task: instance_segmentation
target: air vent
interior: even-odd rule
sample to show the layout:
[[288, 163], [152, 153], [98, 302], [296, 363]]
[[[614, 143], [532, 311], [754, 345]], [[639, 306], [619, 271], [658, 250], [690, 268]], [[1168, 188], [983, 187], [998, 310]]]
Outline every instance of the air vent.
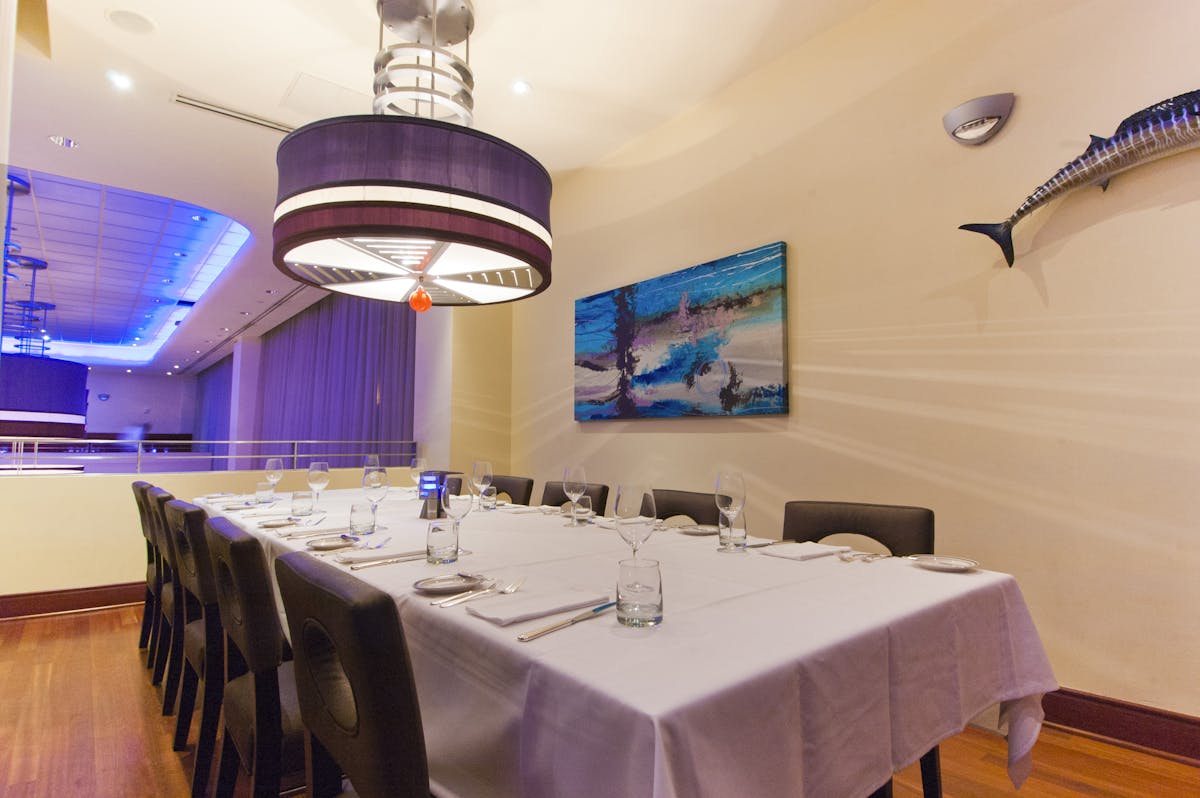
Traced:
[[176, 305], [180, 307], [185, 307], [189, 308], [195, 305], [195, 301], [181, 299], [177, 301]]
[[274, 130], [286, 133], [293, 131], [294, 127], [258, 116], [180, 94], [174, 94], [173, 101], [180, 104]]

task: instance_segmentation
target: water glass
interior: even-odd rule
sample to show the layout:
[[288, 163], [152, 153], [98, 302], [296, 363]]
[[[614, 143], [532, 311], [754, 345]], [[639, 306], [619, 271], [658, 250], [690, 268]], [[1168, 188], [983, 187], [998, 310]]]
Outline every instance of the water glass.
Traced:
[[356, 502], [351, 505], [349, 526], [351, 534], [360, 536], [372, 534], [375, 530], [375, 517], [372, 504], [367, 502]]
[[271, 482], [260, 482], [256, 484], [255, 501], [259, 504], [267, 504], [274, 501], [274, 484]]
[[270, 458], [266, 460], [265, 469], [265, 474], [267, 481], [276, 486], [282, 479], [283, 475], [283, 463], [282, 458]]
[[483, 488], [480, 494], [480, 505], [482, 510], [495, 510], [497, 507], [497, 490], [495, 486], [488, 486]]
[[730, 518], [722, 513], [719, 518], [719, 542], [718, 553], [746, 553], [746, 530], [744, 518], [740, 517]]
[[439, 520], [430, 522], [427, 529], [426, 559], [428, 563], [439, 564], [455, 563], [458, 558], [458, 523], [454, 521], [445, 521]]
[[313, 515], [313, 494], [309, 491], [294, 491], [292, 494], [291, 515], [298, 517], [304, 517]]
[[574, 525], [586, 525], [593, 513], [592, 502], [591, 497], [586, 495], [580, 497], [572, 506]]
[[645, 559], [627, 559], [619, 562], [619, 570], [617, 584], [617, 605], [616, 612], [619, 623], [633, 627], [649, 627], [661, 624], [663, 617], [663, 601], [660, 565], [657, 560]]

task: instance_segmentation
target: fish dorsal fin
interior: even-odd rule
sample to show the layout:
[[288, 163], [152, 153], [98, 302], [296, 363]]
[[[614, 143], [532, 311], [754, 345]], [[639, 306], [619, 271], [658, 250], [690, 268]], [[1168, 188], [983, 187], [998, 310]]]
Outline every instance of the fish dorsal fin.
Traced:
[[1108, 140], [1104, 138], [1093, 134], [1090, 137], [1090, 142], [1085, 154], [1090, 153], [1102, 146]]
[[1138, 126], [1148, 119], [1171, 113], [1183, 109], [1187, 109], [1196, 114], [1200, 105], [1200, 90], [1195, 90], [1160, 102], [1146, 108], [1132, 115], [1121, 122], [1113, 136], [1115, 138], [1130, 129]]

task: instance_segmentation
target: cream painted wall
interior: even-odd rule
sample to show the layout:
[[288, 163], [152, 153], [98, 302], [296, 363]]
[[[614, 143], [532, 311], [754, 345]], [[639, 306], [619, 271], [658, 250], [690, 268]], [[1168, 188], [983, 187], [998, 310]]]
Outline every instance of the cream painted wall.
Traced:
[[[919, 504], [936, 509], [938, 551], [971, 556], [1018, 577], [1063, 686], [1199, 716], [1200, 508], [1190, 495], [1200, 480], [1200, 274], [1193, 261], [1200, 202], [1200, 153], [1185, 154], [1117, 177], [1107, 193], [1085, 189], [1040, 211], [1016, 227], [1017, 265], [1009, 270], [991, 241], [955, 228], [963, 222], [1001, 221], [1041, 182], [1087, 146], [1089, 133], [1110, 135], [1125, 115], [1198, 86], [1200, 3], [1055, 0], [1041, 3], [886, 0], [818, 37], [600, 164], [558, 182], [555, 200], [555, 284], [547, 294], [513, 308], [513, 350], [538, 356], [513, 359], [513, 471], [545, 479], [573, 458], [586, 463], [590, 477], [613, 484], [628, 473], [667, 487], [709, 489], [719, 462], [737, 465], [749, 475], [751, 532], [777, 537], [786, 499], [821, 498]], [[572, 419], [572, 322], [574, 299], [776, 240], [787, 241], [791, 412], [787, 418], [576, 423]], [[1018, 94], [1010, 126], [983, 148], [958, 147], [941, 131], [941, 114], [969, 98], [1003, 90]]]
[[469, 474], [474, 460], [488, 460], [497, 474], [510, 474], [511, 430], [512, 304], [453, 309], [453, 383], [451, 397], [450, 463], [452, 468]]
[[[196, 397], [196, 382], [193, 376], [149, 376], [124, 373], [123, 369], [96, 369], [88, 372], [87, 388], [88, 392], [87, 431], [95, 433], [120, 433], [128, 427], [149, 424], [151, 434], [189, 434], [193, 432]], [[110, 398], [100, 402], [99, 394], [108, 394]]]

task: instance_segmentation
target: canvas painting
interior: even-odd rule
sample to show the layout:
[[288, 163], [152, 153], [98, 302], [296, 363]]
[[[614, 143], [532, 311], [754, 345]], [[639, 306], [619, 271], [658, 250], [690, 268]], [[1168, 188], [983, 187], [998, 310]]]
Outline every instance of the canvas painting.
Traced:
[[575, 301], [575, 419], [581, 420], [784, 414], [788, 412], [786, 337], [786, 276], [785, 243], [778, 242]]

